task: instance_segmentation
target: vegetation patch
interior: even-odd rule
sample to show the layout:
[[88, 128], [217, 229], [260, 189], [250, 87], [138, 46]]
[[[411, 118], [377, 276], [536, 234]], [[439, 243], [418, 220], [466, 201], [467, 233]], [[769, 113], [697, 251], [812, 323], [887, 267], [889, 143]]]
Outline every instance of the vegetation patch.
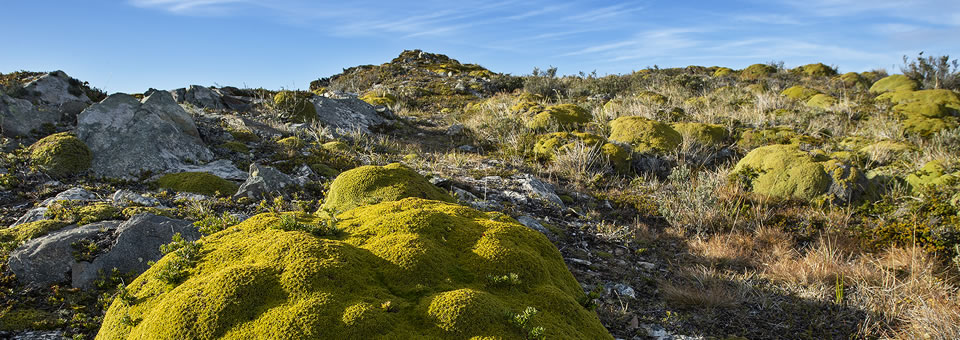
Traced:
[[237, 184], [219, 177], [215, 175], [204, 172], [185, 172], [164, 175], [157, 179], [156, 183], [160, 188], [167, 189], [177, 192], [187, 192], [210, 196], [218, 195], [230, 195], [236, 192], [240, 188]]
[[74, 136], [68, 133], [58, 133], [43, 138], [38, 141], [29, 147], [30, 157], [31, 163], [53, 177], [61, 177], [79, 174], [87, 170], [91, 167], [93, 155], [89, 148], [80, 140]]
[[449, 194], [433, 185], [415, 171], [399, 163], [394, 163], [384, 166], [363, 166], [341, 173], [332, 183], [322, 206], [323, 210], [331, 211], [336, 213], [344, 212], [357, 207], [402, 199], [408, 197], [414, 197], [451, 202], [456, 202]]

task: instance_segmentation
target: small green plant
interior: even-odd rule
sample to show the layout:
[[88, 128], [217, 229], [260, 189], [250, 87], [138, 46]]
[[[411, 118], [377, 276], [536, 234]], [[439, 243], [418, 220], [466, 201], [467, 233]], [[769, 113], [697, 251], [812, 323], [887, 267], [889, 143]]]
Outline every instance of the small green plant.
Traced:
[[525, 339], [536, 340], [540, 340], [545, 338], [545, 329], [542, 327], [532, 325], [532, 318], [538, 313], [537, 309], [529, 305], [524, 311], [512, 316], [511, 323], [525, 334]]
[[843, 274], [836, 276], [835, 291], [835, 304], [842, 304], [844, 299], [844, 289], [845, 284]]
[[71, 243], [71, 247], [73, 250], [72, 254], [75, 260], [79, 262], [85, 261], [88, 262], [92, 262], [94, 258], [95, 258], [99, 251], [99, 247], [97, 243], [92, 240], [86, 239], [82, 239], [75, 242]]
[[160, 245], [160, 250], [163, 255], [173, 254], [170, 260], [163, 262], [163, 266], [157, 272], [157, 279], [170, 284], [176, 284], [186, 277], [188, 271], [199, 259], [202, 247], [198, 242], [193, 242], [183, 239], [180, 233], [176, 233], [172, 238], [172, 242], [164, 245]]
[[299, 222], [294, 215], [286, 214], [280, 215], [278, 223], [272, 225], [276, 229], [287, 231], [300, 231], [307, 232], [315, 236], [320, 237], [337, 236], [343, 231], [336, 227], [336, 221], [333, 219], [321, 219], [315, 224], [305, 223]]
[[210, 235], [242, 222], [241, 220], [228, 212], [224, 212], [221, 216], [211, 215], [207, 216], [200, 220], [193, 223], [199, 230], [202, 233], [206, 235]]
[[505, 275], [500, 276], [492, 275], [488, 275], [487, 278], [491, 286], [516, 286], [522, 283], [517, 273], [510, 273]]

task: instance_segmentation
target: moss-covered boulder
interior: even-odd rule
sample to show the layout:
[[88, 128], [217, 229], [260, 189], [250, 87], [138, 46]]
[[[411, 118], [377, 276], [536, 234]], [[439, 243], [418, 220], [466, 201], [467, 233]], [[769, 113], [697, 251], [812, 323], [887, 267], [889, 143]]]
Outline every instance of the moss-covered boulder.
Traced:
[[740, 73], [740, 77], [744, 79], [760, 79], [768, 76], [773, 74], [777, 72], [777, 68], [773, 66], [765, 64], [753, 64], [744, 69]]
[[572, 132], [557, 132], [539, 136], [532, 152], [542, 159], [549, 161], [554, 160], [558, 154], [576, 147], [580, 144], [595, 149], [599, 148], [598, 152], [609, 161], [616, 171], [626, 172], [630, 167], [630, 152], [625, 148], [613, 143], [608, 143], [606, 138], [588, 133]]
[[910, 186], [912, 191], [919, 192], [923, 187], [930, 186], [937, 186], [950, 185], [960, 183], [960, 171], [951, 173], [949, 168], [947, 167], [947, 163], [942, 160], [935, 160], [926, 163], [921, 169], [914, 173], [910, 174], [906, 177], [906, 181]]
[[81, 173], [89, 169], [92, 163], [92, 153], [88, 147], [79, 139], [68, 133], [58, 133], [42, 138], [28, 148], [31, 164], [53, 177], [62, 177]]
[[541, 112], [533, 116], [527, 123], [527, 127], [534, 130], [547, 130], [553, 127], [565, 130], [577, 129], [588, 123], [592, 120], [592, 114], [584, 108], [574, 104], [560, 104], [547, 107]]
[[655, 152], [667, 152], [676, 148], [682, 141], [682, 135], [667, 124], [636, 116], [630, 116], [628, 117], [620, 117], [610, 122], [611, 132], [609, 140], [631, 145], [634, 152], [644, 153]]
[[798, 67], [790, 71], [810, 77], [831, 77], [837, 75], [837, 71], [833, 68], [822, 63], [817, 63], [813, 64], [809, 64]]
[[819, 142], [816, 138], [798, 133], [789, 127], [783, 126], [761, 129], [753, 129], [745, 131], [742, 133], [736, 144], [742, 149], [749, 150], [765, 145], [780, 144], [815, 144]]
[[816, 95], [821, 93], [819, 91], [812, 89], [800, 85], [796, 85], [782, 91], [781, 94], [782, 95], [795, 100], [801, 101], [805, 101]]
[[337, 213], [347, 211], [356, 207], [413, 197], [451, 202], [456, 202], [447, 192], [433, 185], [425, 178], [413, 170], [399, 163], [395, 163], [384, 166], [362, 166], [341, 173], [332, 183], [321, 209]]
[[825, 94], [816, 94], [806, 101], [805, 105], [809, 107], [815, 108], [823, 110], [827, 110], [833, 107], [838, 102], [836, 98], [832, 96]]
[[310, 122], [317, 119], [317, 113], [316, 108], [310, 100], [313, 94], [309, 92], [279, 91], [274, 97], [274, 108], [280, 112], [282, 116], [294, 122], [301, 123]]
[[853, 88], [855, 87], [865, 89], [870, 86], [870, 80], [858, 73], [854, 72], [850, 72], [843, 74], [836, 78], [844, 87]]
[[224, 195], [231, 195], [238, 191], [239, 186], [235, 183], [212, 174], [204, 172], [184, 172], [164, 175], [157, 179], [156, 183], [158, 187], [171, 190], [177, 192], [186, 192], [212, 196], [217, 194]]
[[694, 141], [703, 146], [716, 147], [720, 147], [724, 145], [729, 136], [727, 129], [723, 126], [718, 124], [711, 124], [692, 122], [680, 122], [670, 125], [673, 129], [680, 133], [682, 137]]
[[[270, 338], [289, 339], [526, 339], [535, 328], [547, 338], [612, 339], [594, 313], [577, 302], [585, 297], [581, 287], [567, 269], [558, 250], [543, 235], [497, 213], [486, 213], [450, 203], [413, 198], [358, 208], [339, 215], [335, 236], [323, 236], [285, 227], [291, 224], [317, 224], [316, 220], [302, 215], [298, 220], [269, 214], [257, 215], [236, 226], [200, 240], [199, 256], [186, 266], [181, 282], [170, 283], [159, 279], [162, 269], [183, 258], [175, 253], [169, 254], [127, 286], [127, 296], [117, 298], [108, 310], [97, 338], [242, 339]], [[538, 312], [521, 328], [510, 320], [531, 307]]]
[[[838, 160], [830, 159], [820, 161], [794, 145], [779, 144], [760, 147], [753, 150], [737, 163], [733, 171], [748, 183], [752, 191], [773, 197], [809, 200], [824, 198], [838, 199], [842, 201], [848, 201], [856, 198], [867, 189], [864, 176], [859, 169], [844, 164]], [[824, 196], [832, 193], [832, 197]]]
[[663, 105], [668, 104], [669, 98], [661, 94], [651, 91], [641, 91], [635, 95], [635, 98], [645, 105]]
[[897, 74], [880, 79], [870, 87], [869, 92], [878, 94], [881, 93], [903, 91], [912, 91], [919, 88], [919, 83], [912, 79], [903, 75]]

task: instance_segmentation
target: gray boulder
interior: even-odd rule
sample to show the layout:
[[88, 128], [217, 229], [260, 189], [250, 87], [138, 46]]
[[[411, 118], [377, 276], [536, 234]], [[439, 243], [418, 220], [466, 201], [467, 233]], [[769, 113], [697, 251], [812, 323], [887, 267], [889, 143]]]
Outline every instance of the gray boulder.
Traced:
[[91, 99], [87, 97], [82, 88], [82, 84], [77, 80], [70, 77], [62, 71], [55, 71], [42, 76], [28, 83], [24, 87], [25, 99], [31, 100], [41, 105], [52, 109], [60, 113], [66, 117], [74, 117], [87, 107], [92, 104]]
[[271, 167], [263, 166], [253, 163], [250, 167], [249, 175], [247, 179], [240, 187], [237, 192], [233, 197], [236, 198], [244, 197], [255, 198], [260, 198], [275, 192], [279, 192], [285, 187], [296, 184], [293, 178]]
[[[198, 240], [201, 235], [190, 221], [172, 219], [150, 214], [138, 214], [126, 222], [112, 221], [99, 222], [79, 227], [69, 227], [30, 241], [13, 251], [10, 256], [10, 268], [22, 283], [41, 286], [70, 281], [73, 287], [82, 288], [90, 288], [95, 280], [103, 273], [109, 273], [115, 268], [122, 273], [130, 273], [139, 274], [148, 269], [148, 262], [158, 260], [162, 255], [159, 250], [160, 246], [170, 242], [174, 234], [180, 233], [185, 240]], [[96, 254], [92, 261], [77, 261], [74, 255], [74, 244], [83, 240], [88, 240], [104, 246], [104, 250]]]
[[336, 99], [318, 96], [314, 96], [311, 100], [315, 107], [317, 112], [319, 122], [330, 129], [336, 135], [341, 135], [357, 131], [369, 134], [374, 129], [392, 124], [392, 121], [386, 118], [386, 111], [380, 112], [373, 106], [361, 100], [354, 98]]
[[2, 127], [2, 134], [7, 137], [28, 136], [32, 131], [40, 128], [45, 124], [54, 124], [60, 121], [62, 114], [55, 110], [47, 108], [39, 108], [35, 106], [28, 100], [15, 98], [0, 93], [0, 127]]
[[161, 173], [181, 168], [187, 164], [211, 160], [213, 155], [200, 138], [192, 117], [178, 105], [169, 92], [163, 91], [150, 91], [142, 101], [125, 94], [115, 94], [111, 95], [98, 104], [92, 105], [81, 113], [78, 119], [77, 135], [93, 152], [93, 172], [99, 176], [127, 178], [135, 176], [147, 171]]
[[189, 87], [170, 91], [177, 103], [188, 103], [197, 107], [219, 110], [225, 107], [220, 94], [209, 88], [197, 85], [192, 85]]
[[114, 205], [122, 207], [126, 207], [132, 205], [148, 207], [152, 207], [161, 205], [161, 202], [156, 198], [144, 196], [130, 190], [122, 189], [115, 192], [111, 197]]
[[551, 184], [544, 182], [530, 174], [517, 175], [516, 178], [521, 187], [526, 193], [534, 198], [547, 201], [562, 209], [564, 206], [563, 202], [555, 192], [554, 188]]
[[212, 174], [224, 179], [237, 180], [245, 180], [249, 174], [239, 169], [229, 160], [221, 159], [201, 165], [189, 164], [185, 164], [178, 168], [175, 172], [204, 172]]
[[46, 219], [45, 215], [50, 204], [59, 201], [77, 201], [84, 202], [97, 201], [98, 199], [97, 195], [80, 187], [75, 187], [62, 192], [51, 198], [49, 198], [43, 201], [36, 207], [29, 210], [14, 223], [10, 227]]

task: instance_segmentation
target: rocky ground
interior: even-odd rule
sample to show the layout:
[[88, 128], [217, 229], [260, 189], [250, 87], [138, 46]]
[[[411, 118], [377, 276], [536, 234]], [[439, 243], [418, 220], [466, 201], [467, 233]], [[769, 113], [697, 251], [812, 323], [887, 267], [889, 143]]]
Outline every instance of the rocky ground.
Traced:
[[[348, 68], [341, 74], [312, 82], [310, 91], [191, 87], [134, 94], [106, 94], [61, 72], [0, 74], [3, 137], [0, 215], [0, 338], [89, 338], [139, 323], [106, 313], [138, 293], [147, 275], [182, 275], [169, 269], [186, 244], [214, 247], [237, 224], [259, 214], [300, 216], [322, 229], [349, 215], [334, 202], [366, 199], [335, 187], [335, 177], [362, 166], [398, 163], [424, 177], [443, 197], [426, 188], [348, 206], [363, 206], [412, 196], [449, 201], [484, 212], [501, 213], [550, 240], [582, 289], [574, 294], [582, 310], [595, 317], [617, 339], [916, 338], [950, 339], [960, 337], [959, 248], [960, 163], [954, 150], [960, 145], [960, 99], [955, 89], [928, 89], [923, 81], [881, 71], [841, 74], [820, 63], [790, 69], [761, 63], [739, 71], [723, 68], [648, 69], [622, 76], [555, 77], [551, 71], [518, 78], [422, 51], [406, 51], [389, 63]], [[177, 282], [200, 280], [208, 259], [184, 274]], [[519, 326], [522, 332], [504, 337], [538, 338], [535, 329]], [[335, 231], [319, 237], [359, 243]], [[404, 186], [377, 182], [373, 192]], [[541, 309], [542, 320], [549, 320], [556, 311]]]

